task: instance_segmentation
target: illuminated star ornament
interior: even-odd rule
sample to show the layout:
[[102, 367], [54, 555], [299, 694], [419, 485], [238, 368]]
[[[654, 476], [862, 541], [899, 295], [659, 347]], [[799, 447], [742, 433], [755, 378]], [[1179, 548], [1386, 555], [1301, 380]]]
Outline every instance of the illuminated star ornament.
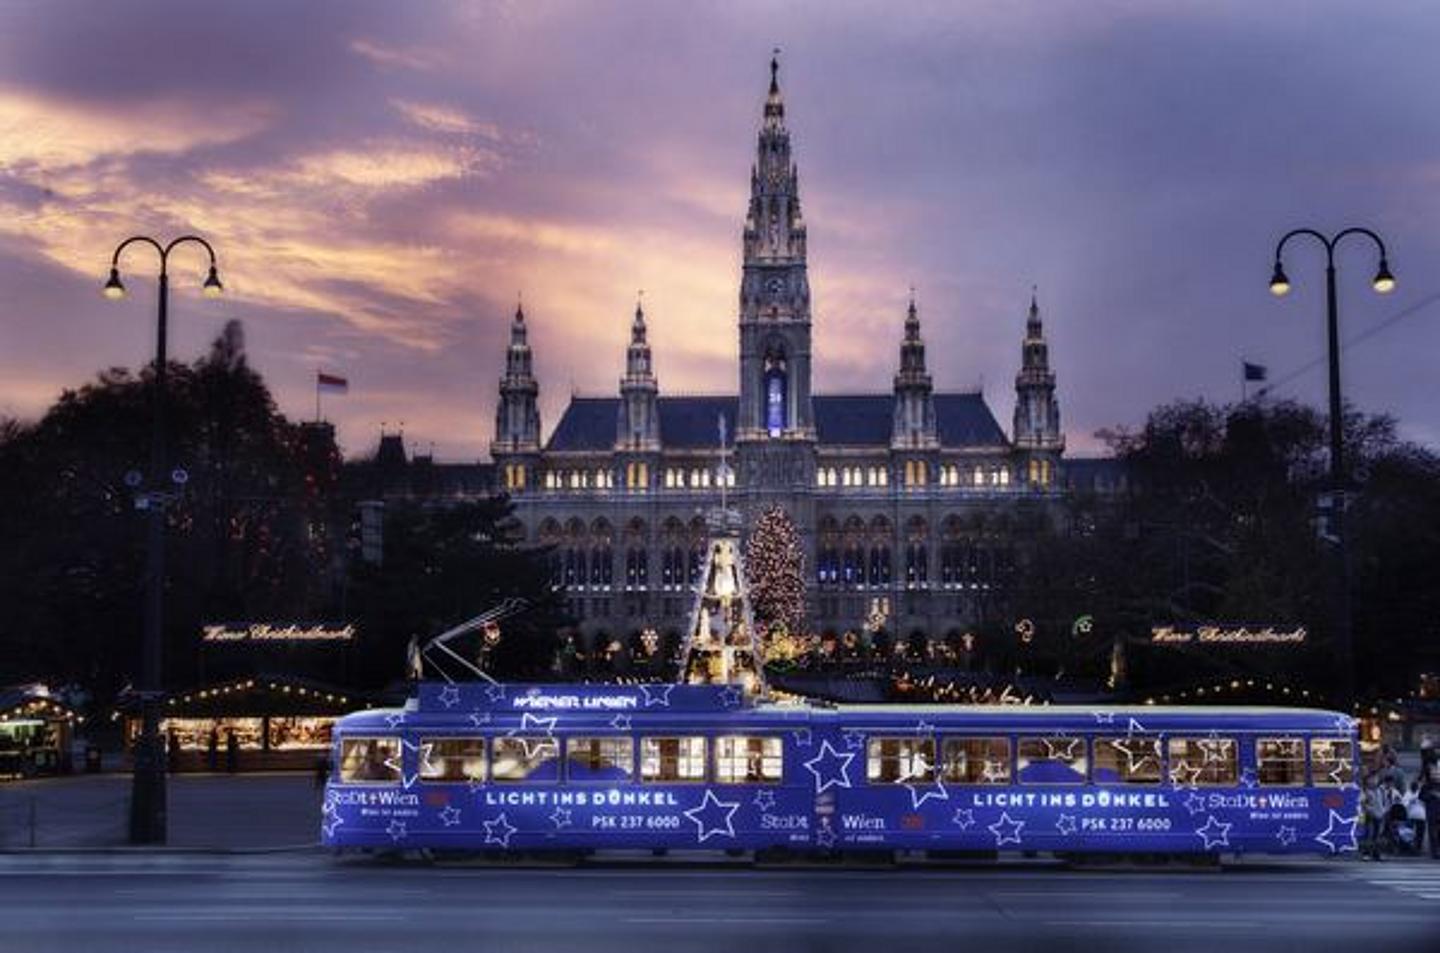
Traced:
[[562, 807], [558, 807], [548, 816], [557, 829], [565, 828], [571, 825], [572, 810]]
[[485, 844], [496, 844], [508, 849], [508, 840], [518, 830], [507, 821], [506, 814], [502, 812], [496, 818], [483, 822], [485, 833]]
[[812, 731], [808, 727], [792, 731], [795, 743], [799, 747], [810, 747], [812, 743]]
[[1326, 829], [1314, 837], [1317, 842], [1326, 846], [1333, 853], [1358, 850], [1356, 826], [1360, 815], [1345, 818], [1331, 808]]
[[833, 786], [847, 788], [852, 786], [848, 770], [855, 757], [853, 752], [838, 752], [833, 748], [828, 740], [823, 740], [819, 755], [803, 764], [815, 777], [816, 795], [821, 794]]
[[506, 695], [506, 687], [498, 682], [487, 687], [485, 691], [488, 700], [493, 704], [502, 701]]
[[674, 687], [674, 684], [653, 685], [641, 683], [640, 687], [646, 708], [654, 706], [670, 708], [670, 694]]
[[1283, 846], [1289, 846], [1296, 842], [1297, 837], [1295, 827], [1282, 825], [1279, 829], [1276, 836], [1278, 841]]
[[450, 827], [460, 824], [461, 814], [460, 810], [452, 806], [447, 806], [439, 812], [439, 817], [442, 823], [446, 827]]
[[1247, 767], [1241, 772], [1240, 781], [1241, 785], [1248, 789], [1252, 789], [1256, 787], [1258, 783], [1254, 769]]
[[1141, 740], [1129, 737], [1124, 740], [1114, 742], [1112, 747], [1125, 754], [1128, 764], [1128, 771], [1135, 774], [1147, 760], [1154, 760], [1158, 764], [1160, 757], [1160, 745], [1158, 741], [1152, 740]]
[[400, 776], [404, 788], [408, 789], [413, 786], [417, 778], [417, 774], [406, 774], [404, 770], [404, 758], [403, 753], [406, 748], [417, 750], [416, 746], [402, 738], [400, 746], [392, 756], [383, 762], [384, 766], [390, 769]]
[[996, 837], [996, 848], [1008, 843], [1021, 844], [1021, 833], [1025, 822], [1010, 819], [1007, 812], [1002, 812], [1000, 819], [986, 828]]
[[1116, 717], [1115, 712], [1097, 711], [1092, 713], [1097, 725], [1113, 725]]
[[482, 727], [490, 723], [492, 719], [490, 712], [481, 712], [477, 711], [471, 713], [468, 717], [474, 727]]
[[858, 750], [864, 747], [866, 738], [865, 732], [857, 729], [851, 729], [843, 732], [847, 749], [852, 750]]
[[1129, 717], [1127, 724], [1126, 735], [1133, 735], [1146, 731], [1139, 721], [1133, 717]]
[[452, 708], [459, 703], [460, 699], [459, 689], [453, 685], [446, 685], [440, 692], [438, 696], [438, 701], [447, 708]]
[[775, 807], [776, 803], [774, 792], [769, 789], [761, 789], [756, 794], [753, 800], [755, 805], [762, 811], [770, 811]]
[[952, 823], [956, 825], [962, 830], [966, 830], [974, 824], [974, 817], [972, 809], [962, 808], [957, 808], [951, 820]]
[[1187, 787], [1193, 790], [1197, 785], [1198, 779], [1203, 772], [1201, 766], [1192, 766], [1182, 759], [1177, 761], [1172, 764], [1169, 777], [1172, 785], [1176, 787]]
[[392, 712], [384, 717], [384, 720], [391, 729], [394, 729], [404, 722], [404, 712]]
[[737, 707], [741, 704], [742, 698], [740, 689], [732, 686], [722, 690], [720, 694], [722, 705], [727, 708]]
[[1071, 738], [1046, 738], [1042, 739], [1046, 749], [1046, 756], [1048, 760], [1058, 760], [1068, 762], [1074, 760], [1074, 748], [1081, 743], [1081, 738]]
[[1334, 717], [1333, 725], [1338, 732], [1344, 733], [1348, 733], [1354, 730], [1355, 724], [1355, 720], [1343, 714], [1339, 714]]
[[698, 840], [702, 843], [712, 836], [722, 836], [734, 838], [733, 817], [740, 806], [740, 802], [722, 802], [717, 798], [712, 790], [707, 789], [701, 805], [682, 813], [696, 824]]
[[390, 836], [393, 842], [398, 842], [406, 838], [408, 834], [406, 822], [398, 819], [392, 819], [389, 823], [386, 829], [386, 833]]
[[1194, 832], [1203, 839], [1203, 849], [1210, 850], [1216, 847], [1228, 847], [1228, 834], [1232, 826], [1231, 822], [1218, 822], [1214, 815], [1209, 815], [1205, 824]]
[[1060, 834], [1068, 836], [1074, 834], [1077, 829], [1077, 825], [1075, 816], [1062, 813], [1056, 823], [1056, 827]]
[[915, 735], [926, 735], [934, 732], [934, 725], [923, 720], [918, 721], [914, 729]]
[[981, 775], [982, 780], [988, 783], [1002, 783], [1008, 780], [1007, 765], [997, 760], [987, 759], [983, 763]]
[[1191, 793], [1185, 800], [1184, 805], [1192, 816], [1196, 815], [1205, 811], [1206, 807], [1206, 802], [1205, 797], [1197, 793]]
[[609, 723], [612, 728], [619, 731], [629, 731], [631, 728], [631, 717], [622, 713], [614, 716]]

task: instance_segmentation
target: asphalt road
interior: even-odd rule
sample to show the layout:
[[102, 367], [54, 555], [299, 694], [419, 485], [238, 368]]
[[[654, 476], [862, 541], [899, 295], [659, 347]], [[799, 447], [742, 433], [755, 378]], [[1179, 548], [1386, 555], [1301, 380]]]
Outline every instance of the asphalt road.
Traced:
[[346, 862], [313, 853], [253, 857], [89, 855], [0, 855], [0, 949], [5, 953], [215, 951], [344, 951], [350, 953], [664, 950], [668, 953], [725, 948], [739, 953], [848, 951], [1073, 950], [1361, 950], [1391, 953], [1440, 949], [1440, 864], [1427, 861], [1244, 863], [1218, 870], [1070, 869], [1046, 862], [890, 869], [752, 868], [731, 865], [621, 864], [577, 868], [447, 867]]

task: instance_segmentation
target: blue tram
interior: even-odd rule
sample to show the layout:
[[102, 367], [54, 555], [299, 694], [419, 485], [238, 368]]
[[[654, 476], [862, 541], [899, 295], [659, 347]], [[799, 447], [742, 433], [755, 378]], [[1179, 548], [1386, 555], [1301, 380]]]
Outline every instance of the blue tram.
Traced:
[[1080, 854], [1338, 853], [1357, 849], [1357, 735], [1352, 718], [1334, 712], [1273, 708], [855, 706], [753, 702], [734, 687], [676, 685], [528, 685], [422, 682], [404, 709], [359, 711], [337, 722], [321, 825], [324, 844], [338, 848], [524, 851], [631, 849], [1034, 851]]

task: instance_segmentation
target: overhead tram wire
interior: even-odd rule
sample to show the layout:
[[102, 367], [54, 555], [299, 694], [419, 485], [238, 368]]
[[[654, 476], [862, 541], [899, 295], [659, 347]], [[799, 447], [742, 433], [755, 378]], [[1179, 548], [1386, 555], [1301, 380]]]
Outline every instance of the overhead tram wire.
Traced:
[[[1344, 341], [1342, 346], [1347, 349], [1359, 344], [1377, 335], [1403, 319], [1409, 317], [1440, 300], [1440, 292], [1433, 292], [1387, 318]], [[1278, 378], [1264, 387], [1257, 389], [1252, 399], [1258, 399], [1271, 396], [1278, 388], [1295, 380], [1325, 363], [1327, 356], [1321, 355]]]

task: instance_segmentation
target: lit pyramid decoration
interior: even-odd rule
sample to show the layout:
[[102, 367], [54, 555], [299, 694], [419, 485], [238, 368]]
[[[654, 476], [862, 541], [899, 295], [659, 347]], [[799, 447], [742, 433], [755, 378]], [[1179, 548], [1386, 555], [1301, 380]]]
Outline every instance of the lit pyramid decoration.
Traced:
[[683, 644], [678, 679], [681, 683], [738, 685], [748, 693], [762, 692], [764, 687], [760, 648], [757, 642], [742, 553], [740, 513], [726, 505], [726, 489], [730, 476], [726, 461], [726, 427], [723, 415], [719, 422], [721, 453], [719, 476], [721, 504], [707, 515], [709, 538], [689, 625]]

